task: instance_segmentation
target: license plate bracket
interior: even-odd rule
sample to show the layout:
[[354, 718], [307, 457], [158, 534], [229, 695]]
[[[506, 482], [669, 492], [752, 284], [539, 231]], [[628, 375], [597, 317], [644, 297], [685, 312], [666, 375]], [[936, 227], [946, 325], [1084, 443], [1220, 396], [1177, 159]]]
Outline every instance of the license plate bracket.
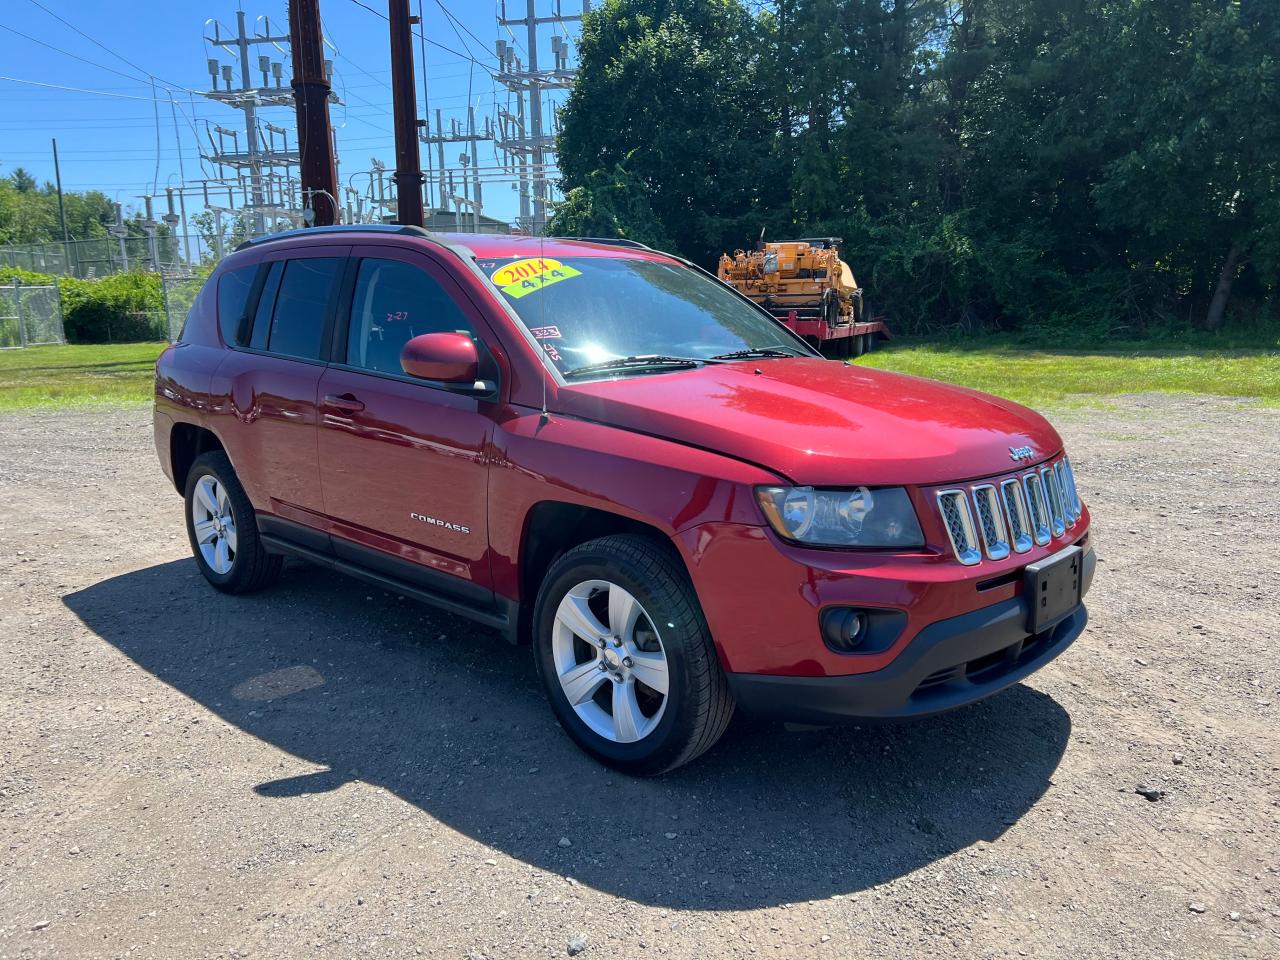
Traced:
[[1069, 615], [1081, 603], [1083, 574], [1083, 549], [1073, 545], [1025, 567], [1024, 596], [1028, 600], [1027, 629], [1030, 634], [1037, 634], [1048, 629]]

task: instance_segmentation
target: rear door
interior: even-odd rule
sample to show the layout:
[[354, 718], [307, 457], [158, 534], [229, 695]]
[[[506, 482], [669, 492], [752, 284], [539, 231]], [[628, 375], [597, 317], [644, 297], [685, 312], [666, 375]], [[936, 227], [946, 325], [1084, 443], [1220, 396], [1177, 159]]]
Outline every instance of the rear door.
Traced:
[[430, 589], [454, 594], [463, 601], [485, 606], [492, 601], [487, 556], [487, 453], [493, 429], [492, 402], [431, 385], [403, 374], [399, 362], [400, 350], [411, 337], [433, 332], [460, 331], [476, 336], [484, 321], [443, 265], [421, 252], [371, 245], [352, 249], [354, 280], [350, 304], [337, 322], [333, 361], [320, 378], [319, 457], [324, 499], [338, 555]]
[[[318, 547], [327, 546], [327, 536], [306, 533], [324, 528], [324, 506], [316, 445], [317, 392], [332, 336], [335, 307], [347, 261], [348, 247], [322, 247], [268, 257], [256, 279], [256, 308], [250, 322], [240, 326], [239, 338], [216, 374], [229, 398], [234, 419], [224, 431], [228, 452], [256, 510], [272, 514], [302, 528], [304, 535], [293, 537]], [[294, 530], [271, 530], [292, 535]]]

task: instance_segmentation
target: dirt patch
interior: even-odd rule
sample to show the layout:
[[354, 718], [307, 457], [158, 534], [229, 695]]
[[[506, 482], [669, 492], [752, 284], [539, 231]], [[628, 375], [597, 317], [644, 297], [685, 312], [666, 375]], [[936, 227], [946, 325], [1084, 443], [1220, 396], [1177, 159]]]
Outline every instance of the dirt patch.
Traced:
[[32, 413], [0, 418], [0, 957], [510, 957], [565, 956], [571, 946], [589, 957], [1274, 957], [1280, 954], [1280, 600], [1280, 412], [1214, 399], [1144, 396], [1056, 415], [1095, 518], [1101, 560], [1087, 633], [1058, 661], [1023, 685], [971, 709], [916, 724], [799, 734], [739, 718], [711, 755], [659, 781], [633, 781], [595, 766], [558, 731], [539, 693], [529, 654], [468, 623], [301, 564], [276, 591], [232, 599], [209, 590], [188, 558], [180, 502], [155, 465], [147, 411]]

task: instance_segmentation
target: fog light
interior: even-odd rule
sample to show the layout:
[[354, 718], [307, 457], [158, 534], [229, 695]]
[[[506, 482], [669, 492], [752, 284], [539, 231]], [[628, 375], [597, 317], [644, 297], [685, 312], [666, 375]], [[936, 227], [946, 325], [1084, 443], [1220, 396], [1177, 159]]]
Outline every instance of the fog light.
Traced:
[[841, 607], [834, 607], [823, 610], [820, 620], [821, 631], [826, 644], [837, 652], [846, 653], [855, 651], [867, 636], [868, 616], [862, 611], [853, 608]]

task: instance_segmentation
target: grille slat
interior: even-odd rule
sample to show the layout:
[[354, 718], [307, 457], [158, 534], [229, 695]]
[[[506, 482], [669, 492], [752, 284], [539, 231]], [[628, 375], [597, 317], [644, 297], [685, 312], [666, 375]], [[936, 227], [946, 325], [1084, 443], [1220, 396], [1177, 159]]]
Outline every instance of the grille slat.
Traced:
[[1078, 520], [1083, 511], [1083, 505], [1077, 489], [1072, 466], [1068, 458], [1064, 457], [1061, 464], [1066, 485], [1066, 493], [1070, 500], [1074, 516]]
[[1065, 459], [1053, 465], [1053, 470], [1059, 494], [1062, 504], [1064, 523], [1067, 528], [1073, 527], [1079, 515], [1075, 501], [1068, 487], [1066, 463]]
[[1024, 553], [1031, 549], [1032, 543], [1031, 527], [1023, 488], [1017, 478], [1004, 480], [1001, 486], [1001, 493], [1010, 527], [1010, 541], [1015, 552]]
[[1054, 469], [1049, 466], [1041, 467], [1040, 474], [1049, 510], [1049, 517], [1054, 538], [1062, 536], [1066, 528], [1061, 495], [1057, 481], [1057, 475]]
[[1035, 543], [1039, 545], [1047, 544], [1051, 538], [1049, 512], [1040, 476], [1034, 472], [1024, 475], [1023, 484], [1028, 503], [1031, 522], [1032, 526], [1031, 530]]
[[973, 494], [978, 516], [979, 526], [987, 556], [995, 561], [1009, 556], [1010, 548], [1005, 520], [995, 488], [991, 483], [973, 487]]
[[967, 494], [961, 490], [946, 490], [938, 493], [937, 497], [940, 510], [956, 557], [962, 564], [971, 565], [978, 563], [981, 559], [981, 553], [978, 547], [978, 536], [975, 528]]

